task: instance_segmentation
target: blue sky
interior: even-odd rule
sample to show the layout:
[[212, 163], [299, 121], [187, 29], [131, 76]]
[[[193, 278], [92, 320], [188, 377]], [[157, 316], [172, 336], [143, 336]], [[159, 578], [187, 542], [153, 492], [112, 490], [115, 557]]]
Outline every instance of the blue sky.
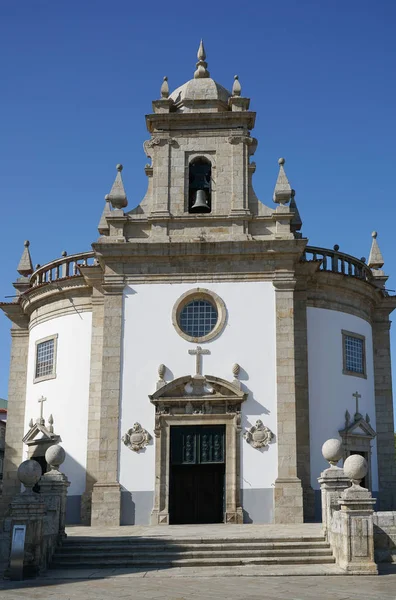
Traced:
[[[396, 3], [392, 0], [272, 0], [199, 3], [119, 0], [76, 1], [2, 0], [0, 7], [0, 112], [0, 179], [2, 214], [0, 298], [11, 294], [24, 239], [30, 239], [33, 262], [42, 264], [59, 256], [64, 249], [70, 253], [88, 250], [98, 236], [96, 227], [119, 161], [124, 165], [123, 175], [130, 208], [140, 202], [146, 189], [142, 143], [148, 137], [143, 116], [151, 111], [151, 100], [158, 98], [162, 77], [167, 74], [171, 90], [192, 77], [200, 36], [204, 38], [211, 75], [225, 87], [231, 88], [234, 74], [239, 74], [243, 94], [251, 98], [251, 109], [258, 112], [254, 135], [259, 139], [254, 180], [256, 192], [262, 201], [270, 206], [279, 156], [286, 156], [286, 172], [295, 191], [309, 244], [331, 248], [337, 242], [341, 250], [359, 257], [369, 255], [372, 229], [378, 230], [390, 289], [396, 289], [395, 236], [394, 230], [396, 218], [394, 179], [396, 126], [395, 111], [395, 52]], [[9, 341], [9, 321], [0, 314], [0, 397], [7, 397]], [[396, 364], [396, 327], [393, 333], [393, 356]]]

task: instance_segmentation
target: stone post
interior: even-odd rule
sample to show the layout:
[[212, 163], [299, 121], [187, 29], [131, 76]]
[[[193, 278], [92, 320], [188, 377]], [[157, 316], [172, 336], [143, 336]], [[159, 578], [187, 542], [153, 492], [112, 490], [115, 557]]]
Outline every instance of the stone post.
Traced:
[[333, 513], [329, 539], [338, 565], [349, 574], [378, 574], [377, 566], [374, 561], [373, 509], [376, 500], [372, 498], [370, 491], [360, 486], [360, 482], [367, 473], [367, 462], [362, 456], [352, 455], [344, 462], [344, 472], [352, 480], [352, 485], [343, 492], [338, 502], [341, 509]]
[[274, 280], [276, 309], [276, 357], [277, 379], [277, 406], [278, 426], [277, 431], [278, 453], [278, 476], [275, 482], [274, 499], [274, 517], [275, 523], [303, 523], [303, 499], [301, 482], [297, 475], [297, 451], [295, 354], [294, 315], [294, 291], [295, 281], [292, 279]]
[[65, 461], [65, 451], [59, 444], [49, 447], [45, 454], [46, 463], [50, 466], [50, 470], [41, 477], [40, 482], [40, 495], [42, 495], [46, 503], [47, 509], [48, 534], [54, 538], [51, 543], [55, 548], [66, 536], [65, 529], [67, 490], [70, 485], [70, 483], [65, 475], [59, 471], [59, 466]]
[[121, 510], [121, 489], [118, 481], [119, 429], [121, 378], [122, 325], [124, 283], [117, 278], [117, 281], [103, 284], [104, 294], [103, 317], [103, 341], [101, 379], [101, 388], [99, 434], [99, 452], [98, 479], [93, 486], [92, 503], [91, 525], [106, 526], [120, 526]]
[[343, 469], [338, 467], [337, 463], [341, 458], [343, 453], [342, 442], [337, 439], [330, 439], [325, 442], [322, 447], [322, 453], [325, 459], [329, 462], [331, 466], [323, 471], [318, 479], [321, 489], [322, 519], [322, 529], [324, 534], [328, 539], [333, 512], [339, 510], [339, 506], [338, 502], [343, 491], [350, 486], [350, 482], [349, 478], [345, 476]]
[[11, 332], [12, 343], [11, 352], [7, 423], [5, 445], [2, 495], [0, 499], [0, 515], [5, 515], [12, 497], [20, 491], [20, 482], [17, 476], [17, 471], [23, 457], [23, 446], [22, 439], [24, 435], [24, 424], [26, 391], [28, 348], [29, 341], [28, 318], [23, 315], [19, 305], [15, 305], [11, 314], [9, 310], [8, 316], [14, 320]]
[[41, 467], [36, 461], [32, 460], [22, 462], [17, 472], [19, 481], [26, 487], [25, 491], [16, 495], [11, 501], [10, 510], [10, 516], [6, 520], [5, 525], [5, 529], [9, 531], [12, 537], [12, 532], [14, 525], [26, 525], [26, 531], [24, 551], [24, 563], [23, 572], [24, 576], [36, 576], [45, 566], [45, 559], [42, 546], [44, 522], [46, 511], [46, 506], [44, 500], [41, 495], [32, 491], [33, 486], [39, 481], [41, 474]]

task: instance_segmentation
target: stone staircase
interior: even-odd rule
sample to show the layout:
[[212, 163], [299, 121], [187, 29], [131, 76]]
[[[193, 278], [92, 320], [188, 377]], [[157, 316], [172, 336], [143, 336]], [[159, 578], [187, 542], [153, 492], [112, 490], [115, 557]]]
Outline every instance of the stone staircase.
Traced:
[[336, 563], [329, 545], [320, 534], [309, 536], [250, 537], [170, 537], [165, 539], [161, 537], [90, 537], [78, 536], [68, 537], [57, 550], [53, 558], [51, 569], [72, 569], [139, 568], [155, 569], [177, 567], [228, 567], [250, 565], [326, 565]]

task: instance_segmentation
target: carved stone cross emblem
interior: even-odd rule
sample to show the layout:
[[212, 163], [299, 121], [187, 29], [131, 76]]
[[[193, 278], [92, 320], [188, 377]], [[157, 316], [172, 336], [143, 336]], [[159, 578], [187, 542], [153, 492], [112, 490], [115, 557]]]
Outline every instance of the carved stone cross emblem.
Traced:
[[202, 370], [201, 355], [209, 355], [210, 351], [206, 349], [202, 349], [199, 345], [195, 350], [192, 349], [188, 350], [189, 354], [191, 355], [195, 355], [196, 357], [196, 374], [194, 375], [198, 376], [202, 375]]
[[354, 414], [355, 421], [361, 418], [362, 418], [362, 416], [359, 412], [359, 400], [362, 396], [357, 391], [351, 395], [356, 399], [356, 407], [355, 416]]
[[39, 404], [40, 402], [40, 422], [39, 420], [40, 425], [44, 425], [43, 412], [43, 404], [47, 399], [46, 397], [42, 396], [41, 397], [38, 401]]

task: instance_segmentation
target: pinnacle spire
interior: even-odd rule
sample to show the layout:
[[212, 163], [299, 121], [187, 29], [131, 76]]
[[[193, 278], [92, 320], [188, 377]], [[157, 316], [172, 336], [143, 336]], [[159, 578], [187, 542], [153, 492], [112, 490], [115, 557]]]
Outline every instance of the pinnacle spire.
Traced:
[[98, 230], [101, 235], [105, 235], [108, 234], [109, 230], [109, 226], [107, 222], [107, 217], [111, 215], [110, 200], [110, 198], [108, 194], [105, 197], [105, 206], [102, 213], [98, 226]]
[[21, 275], [27, 277], [33, 273], [33, 267], [30, 254], [29, 247], [30, 243], [27, 239], [24, 243], [24, 250], [18, 265], [17, 270]]
[[241, 96], [241, 84], [240, 84], [238, 75], [235, 75], [234, 77], [234, 81], [232, 89], [232, 95], [233, 97], [237, 96]]
[[368, 261], [368, 267], [375, 269], [381, 269], [384, 264], [384, 260], [377, 241], [377, 232], [373, 230], [372, 235], [372, 244]]
[[302, 221], [301, 218], [295, 199], [295, 191], [293, 188], [291, 191], [291, 198], [289, 206], [290, 212], [294, 212], [294, 216], [291, 222], [291, 229], [295, 232], [301, 229], [302, 225]]
[[110, 192], [108, 195], [108, 198], [112, 205], [114, 209], [122, 209], [126, 207], [128, 203], [122, 179], [121, 172], [123, 168], [122, 164], [117, 164], [116, 168], [117, 170], [117, 174], [114, 182]]
[[163, 82], [160, 89], [161, 97], [167, 99], [169, 96], [169, 91], [168, 78], [166, 75], [163, 79]]
[[278, 161], [279, 167], [279, 171], [278, 176], [275, 187], [273, 197], [273, 202], [281, 204], [286, 204], [291, 198], [292, 194], [292, 190], [285, 172], [284, 169], [285, 159], [281, 157]]
[[194, 73], [194, 79], [202, 78], [206, 78], [210, 77], [210, 73], [207, 70], [207, 62], [205, 62], [206, 56], [204, 47], [203, 40], [201, 39], [197, 55], [198, 61], [196, 64], [196, 70]]

